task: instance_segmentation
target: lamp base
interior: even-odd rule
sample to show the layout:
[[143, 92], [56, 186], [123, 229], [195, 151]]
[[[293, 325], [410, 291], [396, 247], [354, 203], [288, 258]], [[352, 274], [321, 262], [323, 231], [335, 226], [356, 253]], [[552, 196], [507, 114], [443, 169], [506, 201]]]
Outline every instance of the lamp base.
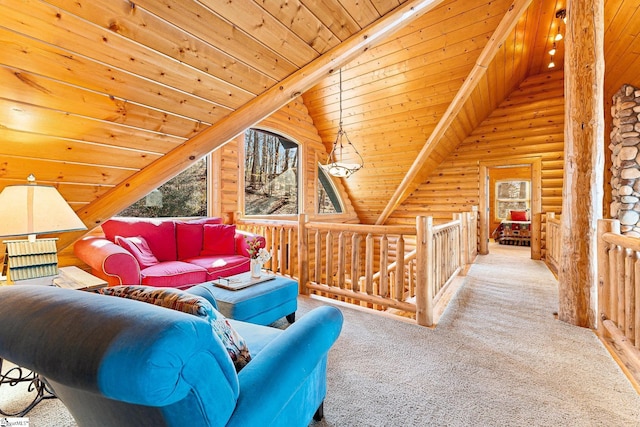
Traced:
[[[0, 407], [0, 414], [9, 417], [22, 417], [34, 408], [40, 402], [45, 399], [56, 398], [47, 381], [34, 372], [18, 366], [10, 367], [6, 372], [2, 372], [3, 359], [0, 358], [0, 387], [7, 385], [11, 387], [18, 386], [19, 384], [26, 383], [26, 391], [29, 393], [35, 393], [31, 400], [24, 408], [14, 411]], [[4, 395], [8, 395], [8, 393], [1, 393]]]

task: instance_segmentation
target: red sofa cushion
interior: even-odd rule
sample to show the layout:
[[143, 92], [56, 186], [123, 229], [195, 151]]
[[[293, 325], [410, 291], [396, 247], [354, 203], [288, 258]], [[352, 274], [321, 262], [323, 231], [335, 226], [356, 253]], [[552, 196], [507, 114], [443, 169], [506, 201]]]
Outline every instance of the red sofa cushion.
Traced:
[[177, 250], [177, 259], [182, 260], [199, 256], [203, 248], [204, 235], [203, 224], [222, 224], [222, 218], [206, 218], [201, 219], [188, 221], [180, 221], [176, 222]]
[[203, 256], [186, 260], [188, 262], [199, 266], [207, 270], [207, 279], [204, 281], [209, 281], [217, 279], [221, 277], [225, 277], [246, 272], [250, 270], [250, 259], [241, 255], [220, 255], [216, 256]]
[[190, 263], [178, 261], [167, 261], [151, 266], [141, 271], [141, 284], [158, 287], [174, 287], [183, 288], [195, 284], [207, 281], [207, 270], [200, 266]]
[[204, 236], [203, 249], [200, 254], [203, 256], [226, 255], [235, 255], [235, 237], [236, 229], [235, 225], [213, 224], [204, 224]]
[[142, 236], [130, 237], [115, 236], [115, 243], [122, 247], [135, 257], [142, 270], [158, 263], [159, 262], [150, 249], [145, 239]]
[[141, 236], [145, 238], [151, 251], [160, 262], [165, 261], [173, 261], [177, 260], [177, 252], [175, 228], [175, 223], [173, 220], [159, 219], [119, 218], [106, 221], [102, 226], [105, 237], [115, 243], [115, 236], [130, 237]]

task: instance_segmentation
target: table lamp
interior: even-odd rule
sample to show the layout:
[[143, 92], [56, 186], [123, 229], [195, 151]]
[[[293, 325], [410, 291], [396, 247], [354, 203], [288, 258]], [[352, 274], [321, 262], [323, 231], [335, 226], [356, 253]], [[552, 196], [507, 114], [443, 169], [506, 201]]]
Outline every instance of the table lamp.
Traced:
[[29, 175], [25, 184], [6, 186], [0, 194], [0, 237], [17, 236], [27, 236], [27, 240], [16, 240], [4, 241], [6, 248], [2, 273], [11, 282], [50, 276], [55, 276], [58, 272], [58, 266], [56, 242], [57, 238], [41, 239], [36, 239], [36, 234], [46, 234], [88, 229], [60, 194], [55, 187], [36, 184], [34, 175]]

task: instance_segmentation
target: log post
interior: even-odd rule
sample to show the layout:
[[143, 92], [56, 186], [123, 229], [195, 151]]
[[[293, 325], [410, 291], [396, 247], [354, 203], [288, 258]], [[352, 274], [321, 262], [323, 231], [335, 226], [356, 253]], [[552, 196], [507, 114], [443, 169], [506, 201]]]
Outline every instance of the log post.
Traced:
[[567, 7], [565, 74], [565, 162], [563, 192], [563, 205], [561, 221], [562, 249], [558, 270], [559, 288], [559, 319], [568, 323], [584, 327], [593, 327], [595, 323], [597, 279], [596, 234], [597, 220], [602, 217], [604, 161], [604, 122], [603, 99], [604, 69], [603, 41], [604, 35], [604, 0], [568, 0]]
[[418, 216], [416, 219], [416, 255], [417, 262], [416, 279], [416, 320], [419, 325], [428, 326], [432, 326], [433, 322], [433, 297], [434, 265], [433, 242], [433, 217], [428, 217]]
[[298, 217], [298, 263], [299, 291], [301, 295], [309, 295], [309, 290], [307, 286], [309, 278], [308, 242], [308, 233], [306, 228], [307, 216], [301, 213]]

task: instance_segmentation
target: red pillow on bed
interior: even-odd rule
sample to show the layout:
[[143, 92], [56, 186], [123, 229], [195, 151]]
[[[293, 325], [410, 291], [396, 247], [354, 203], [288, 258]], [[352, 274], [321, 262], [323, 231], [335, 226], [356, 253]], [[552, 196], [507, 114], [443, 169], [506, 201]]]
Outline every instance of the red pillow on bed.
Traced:
[[512, 209], [511, 214], [511, 220], [516, 221], [527, 221], [527, 216], [526, 211], [513, 211]]

